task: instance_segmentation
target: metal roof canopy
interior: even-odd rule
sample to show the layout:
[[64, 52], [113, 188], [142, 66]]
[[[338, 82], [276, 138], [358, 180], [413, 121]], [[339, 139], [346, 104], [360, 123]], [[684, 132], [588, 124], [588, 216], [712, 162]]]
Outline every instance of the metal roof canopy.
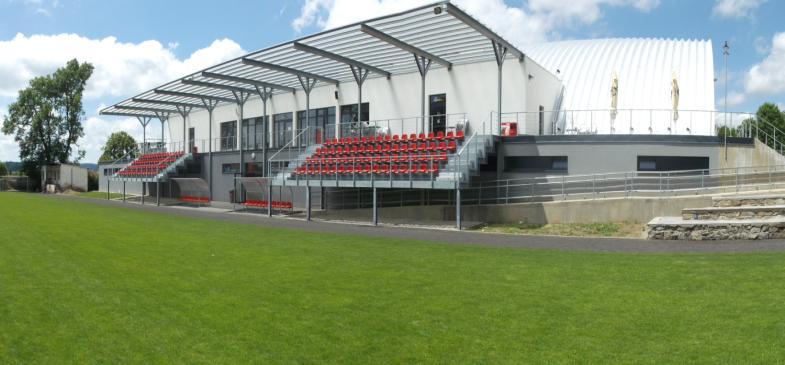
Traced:
[[[247, 54], [167, 83], [102, 110], [100, 114], [115, 115], [126, 113], [129, 107], [148, 108], [152, 105], [192, 106], [196, 100], [237, 103], [234, 93], [241, 92], [259, 97], [258, 92], [247, 85], [271, 88], [272, 95], [307, 89], [309, 85], [300, 81], [304, 78], [335, 84], [346, 81], [357, 81], [353, 68], [368, 70], [377, 77], [388, 77], [392, 75], [419, 72], [418, 63], [412, 61], [412, 54], [428, 59], [437, 67], [449, 68], [453, 65], [492, 61], [496, 60], [495, 47], [507, 48], [507, 54], [522, 60], [525, 54], [449, 1], [440, 1], [408, 10], [324, 31]], [[177, 112], [177, 110], [160, 110], [168, 112]]]

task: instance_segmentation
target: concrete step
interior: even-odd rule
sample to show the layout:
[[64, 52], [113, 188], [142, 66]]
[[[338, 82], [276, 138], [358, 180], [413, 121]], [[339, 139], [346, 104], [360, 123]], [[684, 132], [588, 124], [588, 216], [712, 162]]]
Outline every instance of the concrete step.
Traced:
[[698, 208], [686, 208], [682, 210], [682, 220], [715, 220], [719, 219], [723, 220], [732, 219], [745, 220], [779, 216], [785, 216], [785, 204], [781, 205], [767, 205], [753, 206], [749, 205], [739, 206], [730, 206]]
[[755, 240], [785, 238], [785, 217], [777, 216], [773, 217], [741, 220], [735, 219], [701, 220], [685, 220], [680, 217], [656, 217], [647, 224], [647, 239], [661, 240]]
[[785, 194], [779, 194], [775, 195], [752, 195], [742, 196], [744, 195], [712, 197], [712, 205], [715, 207], [726, 207], [749, 206], [754, 206], [785, 205]]

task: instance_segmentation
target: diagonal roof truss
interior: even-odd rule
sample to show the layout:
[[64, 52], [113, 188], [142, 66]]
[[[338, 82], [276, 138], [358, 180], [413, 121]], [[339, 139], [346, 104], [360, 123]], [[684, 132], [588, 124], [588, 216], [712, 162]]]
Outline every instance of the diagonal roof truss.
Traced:
[[300, 80], [306, 78], [332, 84], [349, 81], [354, 85], [355, 77], [353, 69], [368, 70], [370, 78], [418, 72], [417, 65], [411, 58], [413, 53], [430, 59], [433, 63], [432, 68], [450, 68], [454, 65], [495, 61], [494, 47], [507, 48], [506, 56], [523, 60], [524, 53], [467, 13], [448, 1], [439, 1], [406, 11], [332, 29], [247, 54], [169, 82], [104, 109], [101, 114], [130, 113], [128, 107], [158, 109], [176, 111], [177, 106], [200, 104], [205, 100], [234, 104], [236, 91], [249, 92], [252, 98], [259, 98], [258, 87], [270, 88], [273, 95], [302, 90], [306, 85]]

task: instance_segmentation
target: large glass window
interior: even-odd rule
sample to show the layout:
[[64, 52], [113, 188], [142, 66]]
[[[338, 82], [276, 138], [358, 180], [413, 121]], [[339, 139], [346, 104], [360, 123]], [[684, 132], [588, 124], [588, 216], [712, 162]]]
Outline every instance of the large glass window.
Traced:
[[220, 151], [232, 151], [237, 149], [237, 125], [236, 121], [230, 121], [228, 122], [224, 122], [220, 124]]
[[261, 117], [257, 118], [252, 118], [243, 120], [243, 148], [247, 150], [249, 149], [254, 150], [263, 149], [265, 145], [265, 119]]
[[291, 112], [287, 113], [281, 113], [273, 115], [273, 119], [275, 134], [275, 147], [282, 147], [291, 141], [293, 136], [292, 133], [292, 123], [293, 121]]
[[638, 171], [673, 171], [696, 170], [709, 170], [709, 157], [679, 156], [637, 156], [638, 167]]
[[[341, 105], [341, 137], [352, 136], [354, 131], [358, 131], [361, 127], [358, 122], [357, 113], [357, 103], [353, 104]], [[361, 121], [369, 121], [369, 103], [366, 102], [361, 104]]]
[[310, 126], [310, 131], [301, 135], [301, 143], [305, 143], [307, 138], [311, 139], [310, 143], [323, 143], [325, 138], [331, 138], [335, 136], [335, 107], [329, 107], [325, 108], [315, 109], [310, 110], [310, 119], [305, 123], [305, 110], [298, 111], [297, 116], [298, 124], [300, 127], [300, 131]]

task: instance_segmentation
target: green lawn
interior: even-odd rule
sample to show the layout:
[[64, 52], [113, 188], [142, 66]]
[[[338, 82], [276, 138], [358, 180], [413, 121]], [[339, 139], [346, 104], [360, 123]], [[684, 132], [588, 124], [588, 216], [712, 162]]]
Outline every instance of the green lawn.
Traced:
[[[96, 191], [92, 191], [90, 192], [86, 192], [76, 193], [75, 195], [82, 197], [91, 198], [103, 199], [107, 199], [107, 193], [105, 192]], [[120, 193], [110, 193], [110, 199], [118, 199], [122, 198], [123, 195]]]
[[170, 216], [39, 195], [0, 193], [0, 364], [105, 363], [280, 363], [339, 364], [418, 363], [520, 364], [525, 363], [681, 363], [732, 364], [783, 363], [785, 353], [785, 254], [622, 254], [543, 251], [415, 242], [332, 234], [316, 234]]

